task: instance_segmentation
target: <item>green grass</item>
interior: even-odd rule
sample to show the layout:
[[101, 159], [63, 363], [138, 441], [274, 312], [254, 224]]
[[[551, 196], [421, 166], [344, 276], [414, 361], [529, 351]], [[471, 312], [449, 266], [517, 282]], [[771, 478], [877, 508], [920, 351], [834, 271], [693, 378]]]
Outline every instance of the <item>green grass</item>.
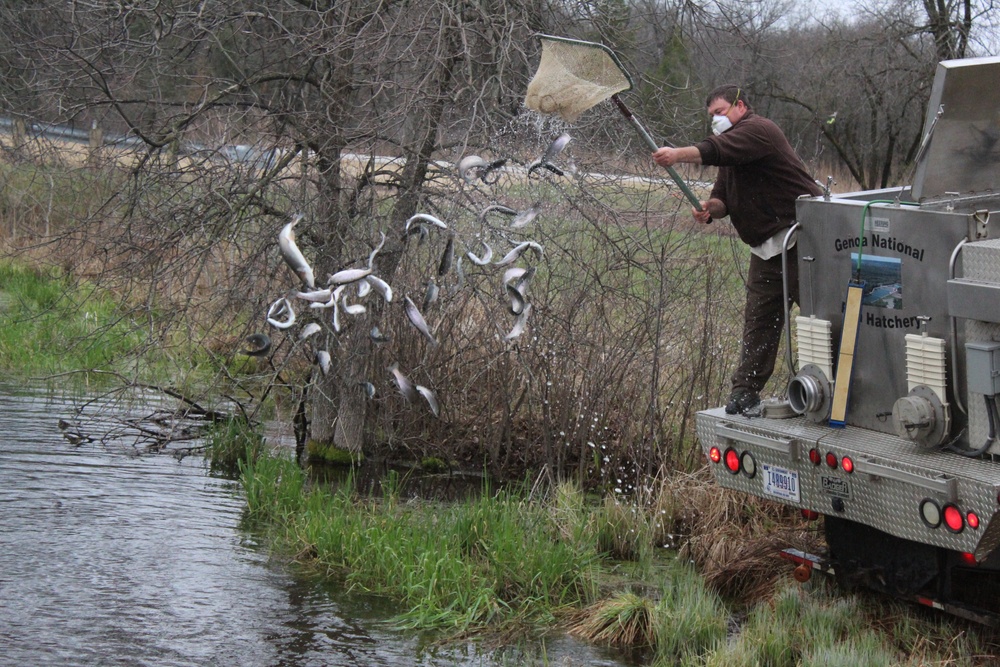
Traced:
[[257, 461], [266, 451], [266, 444], [263, 436], [258, 429], [251, 426], [245, 420], [233, 417], [226, 421], [213, 424], [207, 434], [208, 447], [205, 456], [210, 460], [210, 473], [229, 478], [238, 478], [242, 467]]
[[5, 262], [0, 264], [0, 369], [19, 376], [51, 375], [76, 370], [113, 370], [145, 342], [145, 336], [140, 325], [121, 315], [114, 301], [86, 284], [75, 284], [55, 271], [43, 271]]
[[529, 628], [544, 631], [571, 619], [570, 632], [595, 643], [646, 651], [654, 667], [673, 665], [734, 667], [821, 665], [974, 664], [994, 648], [975, 631], [960, 632], [952, 619], [923, 620], [896, 603], [841, 594], [821, 579], [806, 587], [790, 584], [739, 615], [686, 563], [645, 553], [643, 566], [609, 559], [601, 548], [599, 534], [633, 514], [626, 510], [609, 518], [608, 504], [588, 505], [574, 485], [557, 485], [549, 498], [528, 500], [519, 492], [484, 492], [477, 498], [450, 505], [401, 501], [393, 491], [399, 485], [385, 484], [382, 498], [361, 497], [348, 483], [335, 490], [311, 485], [305, 472], [289, 458], [269, 455], [240, 463], [247, 501], [246, 526], [262, 533], [276, 551], [294, 557], [323, 576], [341, 578], [349, 587], [395, 599], [404, 609], [397, 622], [408, 627], [460, 634], [472, 631], [507, 632]]
[[456, 505], [413, 505], [398, 502], [395, 498], [359, 498], [348, 485], [336, 491], [316, 487], [307, 489], [305, 473], [290, 459], [271, 456], [244, 464], [242, 479], [246, 490], [248, 521], [268, 534], [275, 545], [286, 553], [307, 555], [310, 563], [321, 571], [342, 576], [350, 586], [397, 599], [407, 608], [399, 621], [408, 626], [460, 631], [510, 623], [551, 624], [559, 610], [593, 600], [598, 558], [593, 545], [576, 540], [553, 539], [559, 533], [547, 508], [528, 503], [516, 493], [484, 491], [479, 499]]

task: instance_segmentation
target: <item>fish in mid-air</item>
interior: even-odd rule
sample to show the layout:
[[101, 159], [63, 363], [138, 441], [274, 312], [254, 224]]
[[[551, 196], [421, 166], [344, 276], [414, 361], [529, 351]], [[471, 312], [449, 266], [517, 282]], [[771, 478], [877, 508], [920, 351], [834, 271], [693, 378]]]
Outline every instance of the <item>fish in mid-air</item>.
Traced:
[[405, 297], [405, 309], [407, 317], [416, 329], [436, 347], [438, 342], [430, 330], [423, 316], [413, 301], [409, 297]]
[[426, 387], [418, 384], [414, 387], [418, 393], [423, 396], [435, 417], [439, 417], [440, 411], [439, 404], [436, 396], [434, 392]]
[[531, 303], [526, 303], [519, 315], [511, 331], [505, 336], [504, 340], [510, 341], [522, 335], [525, 329], [528, 317], [532, 308]]
[[398, 363], [394, 362], [388, 369], [393, 376], [394, 381], [402, 396], [409, 402], [413, 402], [416, 398], [417, 394], [413, 384], [406, 375], [400, 371]]
[[277, 329], [287, 329], [294, 325], [296, 318], [295, 313], [287, 298], [282, 297], [277, 300], [269, 307], [266, 318], [267, 322]]
[[315, 277], [312, 269], [297, 246], [295, 241], [294, 226], [304, 218], [304, 214], [296, 214], [292, 220], [283, 227], [278, 236], [279, 247], [284, 261], [310, 289], [315, 289]]
[[528, 172], [529, 175], [536, 170], [540, 168], [544, 168], [559, 176], [565, 173], [552, 162], [565, 148], [571, 140], [571, 136], [567, 133], [562, 133], [551, 143], [541, 158], [529, 165]]
[[526, 241], [516, 245], [509, 253], [496, 263], [497, 266], [504, 266], [512, 263], [518, 259], [523, 252], [529, 248], [533, 250], [541, 257], [543, 253], [543, 247], [534, 241]]
[[265, 356], [270, 350], [272, 345], [271, 340], [265, 333], [254, 333], [247, 336], [244, 340], [247, 345], [242, 351], [243, 354], [250, 356]]
[[471, 261], [478, 266], [485, 266], [489, 264], [493, 256], [493, 249], [483, 240], [482, 243], [485, 248], [485, 251], [482, 257], [478, 256], [469, 250], [466, 254], [470, 261]]

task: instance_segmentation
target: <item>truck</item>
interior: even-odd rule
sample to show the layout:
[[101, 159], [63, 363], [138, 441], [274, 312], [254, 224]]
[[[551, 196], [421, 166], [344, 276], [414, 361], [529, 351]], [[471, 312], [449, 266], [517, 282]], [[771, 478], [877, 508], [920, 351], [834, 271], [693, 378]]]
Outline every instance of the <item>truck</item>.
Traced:
[[796, 563], [795, 578], [805, 581], [814, 570], [832, 574], [844, 587], [864, 586], [992, 626], [1000, 622], [1000, 417], [1000, 234], [989, 227], [1000, 208], [1000, 111], [985, 92], [1000, 88], [1000, 57], [942, 61], [936, 68], [911, 185], [833, 195], [828, 180], [823, 195], [798, 199], [795, 222], [785, 239], [786, 250], [794, 240], [798, 247], [800, 302], [797, 317], [786, 316], [787, 359], [791, 379], [782, 398], [766, 399], [753, 411], [731, 416], [722, 407], [698, 412], [695, 423], [700, 444], [718, 485], [797, 508], [807, 520], [822, 520], [827, 549], [822, 555], [787, 549], [783, 555]]

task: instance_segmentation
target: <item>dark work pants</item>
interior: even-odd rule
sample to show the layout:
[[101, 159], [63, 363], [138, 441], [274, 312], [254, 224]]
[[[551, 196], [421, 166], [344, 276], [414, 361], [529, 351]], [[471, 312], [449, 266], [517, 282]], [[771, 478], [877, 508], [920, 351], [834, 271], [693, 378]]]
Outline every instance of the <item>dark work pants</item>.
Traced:
[[[763, 260], [752, 253], [746, 289], [747, 293], [745, 309], [741, 361], [732, 378], [733, 389], [747, 389], [759, 394], [772, 374], [775, 366], [786, 311], [792, 303], [784, 304], [782, 277], [782, 262], [780, 254], [768, 260]], [[797, 249], [797, 245], [788, 251], [787, 258], [790, 301], [797, 304], [799, 299]]]

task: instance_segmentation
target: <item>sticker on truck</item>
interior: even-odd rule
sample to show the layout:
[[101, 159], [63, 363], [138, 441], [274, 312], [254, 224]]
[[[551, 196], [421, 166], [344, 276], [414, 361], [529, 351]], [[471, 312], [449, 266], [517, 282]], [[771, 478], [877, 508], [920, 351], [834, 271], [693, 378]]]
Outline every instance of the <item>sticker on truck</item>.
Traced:
[[779, 498], [796, 502], [800, 502], [800, 493], [798, 473], [780, 467], [762, 464], [764, 493]]
[[848, 481], [842, 478], [833, 476], [824, 476], [821, 476], [821, 484], [823, 492], [828, 495], [841, 498], [847, 500], [851, 499], [850, 488]]

